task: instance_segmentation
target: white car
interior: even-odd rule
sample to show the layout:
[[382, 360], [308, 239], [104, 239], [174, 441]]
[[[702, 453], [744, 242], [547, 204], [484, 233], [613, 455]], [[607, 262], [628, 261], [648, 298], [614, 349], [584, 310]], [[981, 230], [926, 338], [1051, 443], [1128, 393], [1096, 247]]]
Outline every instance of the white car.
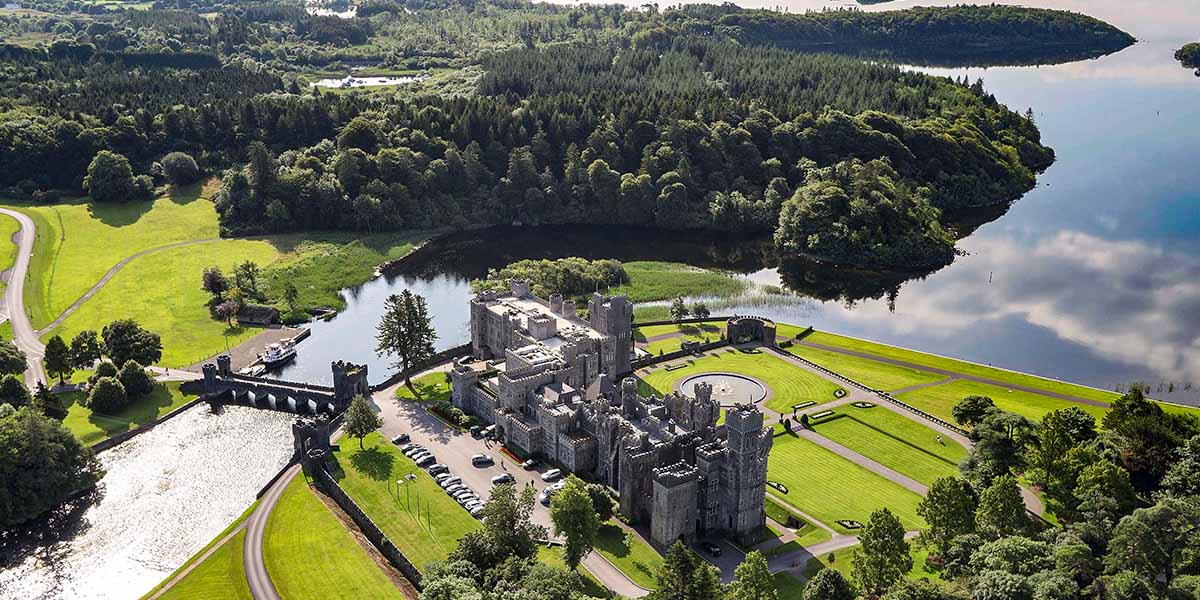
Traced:
[[441, 479], [440, 484], [444, 489], [448, 489], [450, 487], [461, 483], [461, 478], [457, 476], [451, 476]]
[[401, 451], [405, 456], [412, 457], [413, 455], [427, 450], [423, 447], [418, 445], [412, 445]]
[[478, 518], [482, 518], [484, 510], [484, 505], [480, 505], [473, 508], [468, 511], [472, 516]]
[[434, 475], [434, 479], [439, 483], [439, 485], [443, 484], [444, 482], [452, 477], [451, 473], [447, 471]]
[[560, 469], [552, 469], [547, 471], [541, 475], [541, 479], [546, 482], [550, 482], [554, 481], [558, 479], [563, 475]]
[[464, 486], [456, 483], [445, 488], [446, 493], [452, 496], [468, 488]]

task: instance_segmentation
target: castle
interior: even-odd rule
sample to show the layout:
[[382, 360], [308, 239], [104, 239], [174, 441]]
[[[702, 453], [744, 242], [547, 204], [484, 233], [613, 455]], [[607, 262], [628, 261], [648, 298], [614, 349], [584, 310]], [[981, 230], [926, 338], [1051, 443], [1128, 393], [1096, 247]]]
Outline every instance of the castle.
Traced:
[[590, 480], [602, 482], [618, 491], [621, 512], [638, 522], [648, 523], [652, 542], [662, 549], [681, 538], [691, 542], [699, 535], [722, 532], [748, 544], [765, 522], [764, 508], [767, 458], [773, 439], [757, 407], [741, 404], [728, 407], [724, 424], [717, 425], [721, 411], [708, 384], [697, 384], [694, 398], [675, 392], [662, 398], [642, 396], [631, 373], [632, 351], [632, 305], [625, 296], [610, 297], [596, 294], [588, 301], [588, 321], [578, 318], [573, 301], [554, 294], [547, 302], [532, 295], [527, 281], [514, 280], [508, 293], [483, 292], [471, 300], [472, 357], [456, 363], [451, 373], [453, 404], [495, 426], [507, 446], [527, 456], [537, 456]]

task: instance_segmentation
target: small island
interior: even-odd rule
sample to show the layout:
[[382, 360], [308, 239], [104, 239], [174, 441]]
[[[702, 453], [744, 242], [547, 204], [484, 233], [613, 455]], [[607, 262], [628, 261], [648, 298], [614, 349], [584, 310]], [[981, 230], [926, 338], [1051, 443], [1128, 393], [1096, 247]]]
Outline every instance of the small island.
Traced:
[[1197, 70], [1195, 75], [1200, 76], [1200, 41], [1186, 44], [1175, 52], [1174, 57], [1186, 68]]

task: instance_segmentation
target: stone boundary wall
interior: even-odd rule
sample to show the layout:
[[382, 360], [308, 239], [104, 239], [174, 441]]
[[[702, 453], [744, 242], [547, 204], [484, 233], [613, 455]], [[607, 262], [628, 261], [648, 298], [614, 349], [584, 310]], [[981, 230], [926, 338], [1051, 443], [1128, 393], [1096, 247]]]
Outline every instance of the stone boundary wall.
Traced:
[[332, 498], [351, 518], [367, 538], [387, 560], [401, 572], [418, 590], [422, 589], [422, 576], [415, 566], [411, 563], [386, 535], [342, 488], [323, 466], [314, 470], [316, 474], [314, 480], [318, 488]]
[[653, 356], [635, 361], [631, 365], [631, 369], [635, 371], [638, 369], [683, 357], [687, 357], [710, 350], [730, 345], [729, 340], [721, 339], [707, 344], [703, 344], [687, 349], [682, 349], [659, 356]]
[[923, 418], [965, 436], [970, 435], [967, 431], [957, 426], [919, 409], [900, 400], [881, 390], [876, 390], [836, 372], [830, 370], [804, 358], [787, 352], [778, 348], [771, 348], [778, 353], [787, 357], [801, 362], [828, 375], [845, 382], [850, 385], [872, 394]]
[[136, 428], [97, 442], [89, 447], [96, 453], [110, 449], [134, 437], [152, 429], [156, 426], [205, 400], [201, 397], [190, 401], [170, 412], [148, 423], [141, 425]]
[[395, 373], [383, 382], [371, 386], [371, 392], [381, 391], [404, 380], [408, 376], [415, 375], [428, 369], [464, 356], [470, 355], [473, 347], [469, 342], [465, 344], [444, 350], [433, 355], [427, 360], [420, 363], [409, 369]]
[[641, 322], [635, 322], [632, 324], [634, 328], [646, 326], [682, 324], [704, 323], [711, 322], [726, 322], [733, 316], [711, 316], [704, 318], [695, 318], [695, 317], [683, 319], [679, 321], [669, 320], [665, 320]]

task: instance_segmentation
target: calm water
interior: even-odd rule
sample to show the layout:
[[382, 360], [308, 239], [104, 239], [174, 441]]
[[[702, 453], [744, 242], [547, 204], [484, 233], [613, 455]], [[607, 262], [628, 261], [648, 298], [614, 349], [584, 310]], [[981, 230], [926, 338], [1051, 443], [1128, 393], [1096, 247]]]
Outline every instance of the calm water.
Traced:
[[245, 407], [228, 407], [221, 416], [212, 415], [203, 403], [149, 431], [99, 455], [106, 472], [96, 497], [33, 527], [43, 540], [9, 530], [0, 551], [0, 597], [29, 600], [96, 599], [138, 599], [211, 541], [252, 504], [259, 489], [288, 462], [292, 452], [291, 415]]
[[[689, 248], [677, 235], [662, 243], [649, 234], [581, 233], [576, 227], [549, 243], [537, 244], [510, 229], [480, 235], [517, 246], [501, 256], [493, 243], [458, 241], [434, 247], [412, 267], [421, 275], [375, 280], [349, 293], [350, 309], [333, 322], [314, 325], [314, 338], [301, 348], [301, 361], [286, 375], [328, 380], [328, 362], [340, 356], [368, 362], [376, 382], [387, 366], [373, 355], [373, 330], [385, 295], [407, 287], [428, 297], [445, 347], [466, 341], [467, 278], [517, 258], [580, 255], [630, 260], [655, 258], [733, 269], [762, 284], [781, 284], [807, 298], [757, 298], [727, 309], [759, 313], [827, 329], [1106, 388], [1136, 380], [1200, 384], [1200, 173], [1194, 158], [1200, 147], [1200, 79], [1174, 61], [1172, 51], [1200, 32], [1200, 15], [1193, 0], [1142, 2], [1091, 0], [1084, 2], [1036, 2], [1032, 4], [1086, 11], [1134, 34], [1140, 43], [1104, 58], [1055, 66], [925, 70], [938, 74], [982, 78], [988, 90], [1016, 111], [1032, 107], [1046, 143], [1056, 149], [1058, 162], [1039, 178], [1038, 187], [959, 244], [971, 254], [922, 279], [888, 281], [809, 266], [776, 268], [751, 242], [703, 242]], [[791, 2], [791, 11], [838, 5], [824, 2]], [[1197, 401], [1196, 392], [1171, 394], [1171, 399]], [[916, 3], [905, 1], [869, 8], [899, 8]]]

